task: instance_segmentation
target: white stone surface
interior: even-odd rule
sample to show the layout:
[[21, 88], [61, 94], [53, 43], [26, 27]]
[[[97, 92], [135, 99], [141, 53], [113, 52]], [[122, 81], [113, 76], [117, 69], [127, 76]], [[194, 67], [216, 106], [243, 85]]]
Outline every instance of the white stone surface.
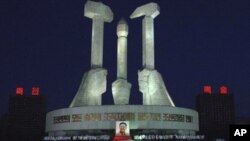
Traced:
[[154, 22], [153, 18], [147, 16], [145, 17], [144, 18], [142, 24], [143, 29], [142, 32], [142, 42], [143, 48], [142, 46], [143, 55], [142, 53], [143, 59], [143, 68], [152, 69], [156, 68], [155, 67], [155, 59], [154, 54], [155, 56], [154, 49]]
[[127, 79], [127, 40], [128, 30], [128, 26], [125, 20], [124, 21], [123, 19], [119, 21], [117, 27], [117, 34], [118, 38], [117, 45], [117, 78], [126, 79]]
[[160, 8], [158, 4], [153, 2], [151, 2], [149, 3], [136, 8], [136, 10], [131, 14], [130, 18], [135, 18], [143, 16], [148, 16], [152, 18], [154, 18], [160, 14]]
[[102, 68], [103, 62], [103, 38], [104, 22], [111, 22], [113, 19], [113, 14], [110, 8], [102, 3], [100, 2], [87, 1], [85, 5], [84, 12], [84, 16], [85, 16], [92, 19], [92, 36], [91, 57], [91, 67], [92, 69], [84, 74], [82, 81], [76, 94], [73, 100], [70, 105], [70, 107], [74, 107], [92, 105], [101, 105], [101, 101], [102, 95], [106, 90], [107, 81], [106, 78], [107, 74], [107, 70], [106, 70]]
[[151, 3], [146, 4], [139, 7], [134, 11], [130, 17], [131, 19], [143, 16], [145, 16], [143, 19], [142, 25], [142, 29], [143, 51], [143, 67], [149, 69], [154, 69], [154, 18], [159, 15], [160, 11], [160, 9], [157, 3], [155, 3], [151, 2]]
[[131, 85], [127, 80], [127, 40], [128, 30], [128, 26], [125, 20], [124, 21], [123, 19], [118, 22], [117, 29], [118, 42], [117, 43], [117, 79], [116, 81], [112, 83], [112, 93], [114, 101], [115, 104], [120, 105], [124, 105], [129, 104], [129, 99], [130, 95]]
[[91, 67], [94, 68], [102, 67], [103, 63], [103, 42], [104, 26], [104, 22], [111, 22], [113, 19], [113, 14], [110, 8], [102, 3], [100, 2], [87, 1], [85, 5], [84, 12], [84, 16], [85, 16], [92, 19], [92, 38], [91, 57]]
[[123, 19], [122, 19], [118, 22], [117, 29], [117, 36], [119, 37], [123, 37], [121, 36], [126, 37], [128, 36], [128, 27], [127, 22]]
[[[106, 115], [110, 113], [116, 114], [131, 113], [135, 114], [135, 119], [130, 121], [130, 129], [153, 129], [158, 130], [156, 129], [173, 130], [178, 130], [199, 131], [198, 117], [198, 113], [196, 111], [189, 109], [176, 107], [162, 106], [158, 106], [136, 105], [103, 105], [101, 106], [94, 106], [78, 107], [61, 109], [49, 112], [46, 116], [46, 132], [49, 133], [61, 131], [77, 131], [84, 130], [101, 129], [105, 130], [106, 129], [115, 129], [115, 120], [107, 120], [103, 117], [108, 116]], [[54, 117], [58, 116], [80, 114], [83, 116], [91, 113], [97, 113], [101, 115], [102, 119], [97, 121], [85, 121], [75, 122], [71, 121], [66, 123], [53, 123]], [[185, 122], [173, 121], [164, 121], [163, 114], [175, 114], [187, 116], [192, 116], [192, 122], [188, 122], [184, 121]], [[139, 120], [138, 113], [148, 113], [161, 114], [161, 120]], [[116, 115], [117, 120], [125, 117], [117, 117]]]
[[143, 104], [146, 105], [162, 105], [175, 106], [166, 88], [163, 80], [160, 74], [154, 68], [154, 36], [154, 18], [159, 15], [160, 11], [160, 9], [157, 3], [151, 3], [153, 2], [146, 4], [139, 7], [134, 11], [130, 17], [131, 19], [139, 17], [144, 16], [142, 24], [142, 40], [143, 48], [142, 53], [143, 59], [143, 70], [138, 72], [138, 81], [140, 90], [143, 94]]
[[124, 105], [129, 104], [129, 100], [131, 88], [131, 84], [126, 80], [122, 79], [117, 79], [116, 81], [112, 83], [112, 91], [114, 102], [117, 105]]
[[152, 70], [144, 69], [143, 70], [138, 72], [138, 78], [139, 88], [140, 90], [143, 94], [143, 104], [146, 105], [160, 105], [175, 106], [166, 88], [163, 80], [160, 74], [156, 70]]
[[92, 69], [84, 74], [82, 81], [76, 94], [73, 100], [70, 105], [70, 107], [75, 107], [91, 105], [101, 105], [101, 101], [102, 95], [106, 90], [107, 81], [106, 78], [107, 74], [107, 70], [100, 68], [96, 68], [98, 69]]
[[113, 18], [113, 13], [109, 6], [106, 5], [101, 2], [97, 2], [88, 0], [85, 5], [84, 10], [84, 16], [85, 16], [92, 19], [92, 18], [97, 17], [99, 17], [103, 19], [103, 21], [108, 22], [112, 22]]

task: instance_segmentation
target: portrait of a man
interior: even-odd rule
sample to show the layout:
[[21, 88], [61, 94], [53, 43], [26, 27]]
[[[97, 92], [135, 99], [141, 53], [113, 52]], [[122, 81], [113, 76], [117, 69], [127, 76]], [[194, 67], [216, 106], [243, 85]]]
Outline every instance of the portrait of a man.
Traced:
[[116, 124], [116, 135], [119, 136], [129, 136], [129, 125], [128, 121], [118, 121]]

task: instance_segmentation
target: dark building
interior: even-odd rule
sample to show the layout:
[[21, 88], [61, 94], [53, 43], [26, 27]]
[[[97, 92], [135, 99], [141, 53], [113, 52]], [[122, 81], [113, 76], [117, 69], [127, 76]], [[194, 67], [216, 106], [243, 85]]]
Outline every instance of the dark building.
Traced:
[[234, 99], [232, 94], [228, 94], [227, 92], [227, 88], [223, 85], [220, 89], [220, 93], [212, 93], [211, 88], [210, 86], [205, 86], [204, 89], [204, 93], [197, 96], [196, 103], [197, 110], [199, 114], [200, 135], [201, 134], [205, 135], [205, 141], [213, 141], [220, 140], [220, 141], [224, 140], [228, 141], [229, 139], [229, 125], [234, 123]]
[[235, 120], [235, 124], [242, 125], [250, 125], [250, 117], [237, 117]]
[[32, 141], [40, 141], [44, 135], [45, 126], [46, 102], [46, 98], [42, 96], [39, 95], [39, 93], [33, 93], [32, 91], [32, 95], [26, 96], [20, 93], [14, 96], [11, 96], [9, 100], [9, 106], [8, 113], [1, 117], [1, 127], [0, 132], [1, 130], [1, 136], [0, 140], [17, 141], [15, 140], [21, 141], [19, 140]]

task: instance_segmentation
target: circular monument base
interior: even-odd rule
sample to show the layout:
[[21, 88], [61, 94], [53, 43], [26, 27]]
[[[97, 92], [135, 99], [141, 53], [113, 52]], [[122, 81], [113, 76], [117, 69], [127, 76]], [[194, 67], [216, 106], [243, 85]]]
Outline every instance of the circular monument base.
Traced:
[[129, 121], [130, 129], [133, 132], [143, 133], [150, 132], [163, 132], [167, 133], [190, 134], [195, 134], [196, 131], [198, 131], [198, 113], [195, 111], [190, 109], [175, 107], [163, 106], [141, 105], [103, 105], [101, 106], [89, 106], [69, 108], [60, 109], [47, 113], [46, 118], [46, 131], [49, 135], [53, 136], [64, 135], [77, 135], [91, 132], [95, 132], [95, 134], [106, 132], [115, 131], [116, 121]]

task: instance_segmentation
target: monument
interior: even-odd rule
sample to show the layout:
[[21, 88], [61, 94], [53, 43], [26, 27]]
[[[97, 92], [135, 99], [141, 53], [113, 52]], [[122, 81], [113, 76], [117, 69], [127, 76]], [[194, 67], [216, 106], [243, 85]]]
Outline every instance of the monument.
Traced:
[[143, 70], [138, 72], [138, 79], [140, 90], [143, 94], [143, 104], [146, 105], [166, 105], [174, 107], [175, 106], [166, 88], [163, 80], [160, 74], [154, 68], [154, 18], [160, 14], [160, 9], [158, 5], [159, 4], [154, 3], [150, 3], [139, 7], [131, 14], [130, 18], [136, 18], [141, 16], [145, 16], [143, 19], [142, 25], [142, 29], [143, 33], [142, 32], [143, 48]]
[[[92, 34], [91, 57], [91, 69], [83, 75], [82, 81], [76, 94], [73, 100], [68, 108], [60, 109], [49, 112], [46, 117], [46, 131], [49, 136], [67, 136], [99, 134], [107, 134], [111, 136], [115, 135], [116, 122], [126, 123], [126, 128], [129, 127], [130, 134], [134, 139], [139, 138], [144, 138], [138, 135], [144, 134], [165, 135], [194, 135], [198, 130], [198, 113], [191, 109], [176, 107], [169, 94], [166, 88], [162, 77], [159, 72], [155, 69], [154, 64], [154, 18], [160, 14], [159, 5], [152, 2], [138, 7], [129, 18], [136, 18], [144, 15], [142, 24], [143, 48], [142, 52], [143, 56], [143, 69], [138, 71], [138, 76], [139, 90], [143, 96], [143, 105], [130, 105], [129, 102], [131, 86], [127, 79], [127, 46], [128, 26], [125, 20], [121, 19], [118, 23], [117, 28], [117, 34], [118, 38], [117, 45], [117, 78], [112, 84], [112, 93], [115, 105], [101, 105], [101, 95], [106, 92], [107, 82], [107, 70], [102, 67], [103, 61], [103, 36], [104, 22], [111, 22], [113, 18], [112, 10], [106, 5], [100, 2], [87, 1], [84, 8], [84, 16], [92, 19]], [[101, 140], [106, 140], [102, 138]]]
[[122, 105], [129, 104], [129, 100], [131, 85], [128, 81], [127, 83], [127, 40], [128, 30], [128, 26], [125, 20], [123, 19], [121, 20], [120, 20], [117, 26], [117, 34], [118, 38], [117, 49], [117, 79], [116, 81], [112, 83], [112, 92], [115, 105], [116, 104]]
[[108, 71], [103, 68], [102, 69], [103, 61], [103, 40], [104, 22], [111, 22], [113, 19], [113, 14], [110, 8], [107, 6], [101, 3], [89, 1], [85, 4], [84, 12], [84, 16], [89, 18], [92, 19], [92, 26], [91, 59], [91, 70], [88, 72], [84, 74], [83, 78], [77, 93], [70, 105], [70, 107], [76, 107], [90, 105], [101, 105], [101, 98], [102, 94], [106, 91], [106, 80], [107, 72]]

